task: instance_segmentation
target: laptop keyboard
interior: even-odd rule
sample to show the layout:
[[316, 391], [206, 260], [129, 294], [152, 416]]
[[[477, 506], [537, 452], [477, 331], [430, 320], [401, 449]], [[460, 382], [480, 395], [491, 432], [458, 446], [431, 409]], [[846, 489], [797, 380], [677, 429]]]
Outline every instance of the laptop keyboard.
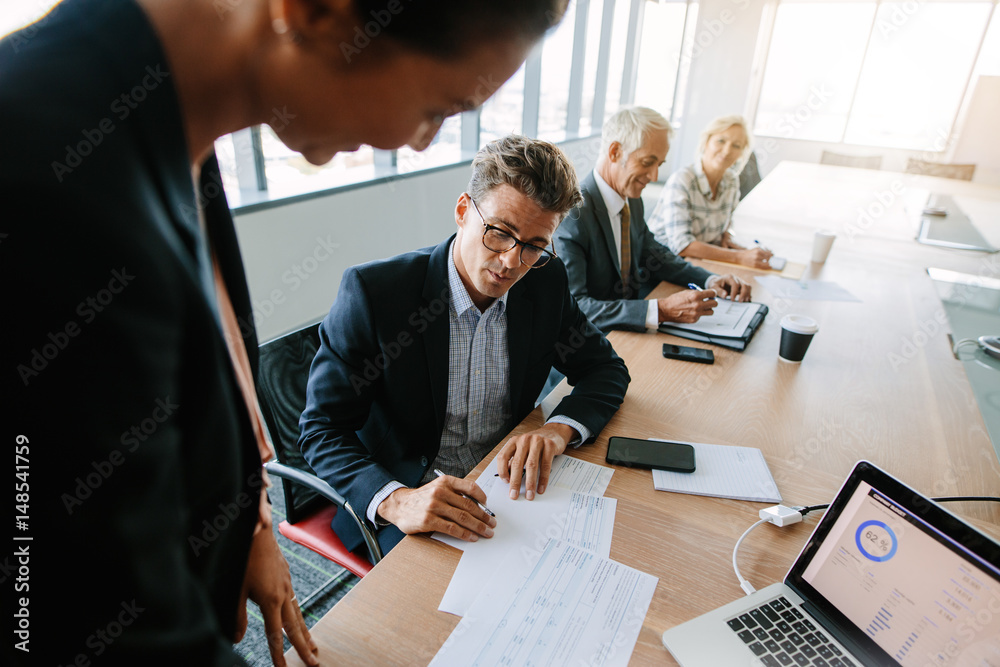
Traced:
[[729, 626], [766, 667], [805, 666], [832, 667], [856, 667], [855, 662], [847, 657], [839, 647], [830, 641], [826, 634], [807, 618], [783, 596], [726, 622]]

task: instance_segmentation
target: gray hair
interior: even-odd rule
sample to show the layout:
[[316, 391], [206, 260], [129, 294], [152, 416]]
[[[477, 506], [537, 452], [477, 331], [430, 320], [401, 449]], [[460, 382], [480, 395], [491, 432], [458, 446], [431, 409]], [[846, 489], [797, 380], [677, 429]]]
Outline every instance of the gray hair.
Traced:
[[611, 144], [616, 142], [621, 145], [623, 154], [626, 158], [634, 151], [641, 147], [648, 136], [650, 132], [666, 130], [668, 140], [673, 136], [673, 129], [668, 120], [658, 112], [648, 107], [635, 106], [621, 109], [606, 120], [602, 129], [601, 155], [607, 155]]
[[743, 116], [736, 114], [720, 116], [711, 121], [701, 133], [696, 159], [700, 162], [708, 144], [709, 138], [734, 126], [739, 126], [744, 132], [747, 140], [741, 155], [732, 168], [740, 171], [752, 152], [753, 137]]

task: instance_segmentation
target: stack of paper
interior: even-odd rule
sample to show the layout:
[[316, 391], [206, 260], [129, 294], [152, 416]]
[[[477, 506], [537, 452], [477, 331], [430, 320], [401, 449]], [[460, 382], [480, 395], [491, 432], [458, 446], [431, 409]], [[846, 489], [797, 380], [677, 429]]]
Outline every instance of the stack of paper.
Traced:
[[509, 563], [494, 573], [488, 584], [438, 652], [430, 665], [603, 665], [607, 667], [623, 667], [628, 664], [657, 584], [657, 578], [559, 540], [551, 540], [532, 565]]
[[563, 456], [556, 456], [545, 494], [537, 494], [532, 502], [525, 499], [523, 482], [519, 500], [510, 500], [508, 485], [498, 478], [492, 465], [476, 481], [488, 495], [486, 504], [497, 517], [493, 538], [468, 543], [436, 532], [433, 537], [464, 552], [438, 609], [464, 617], [431, 663], [435, 665], [576, 665], [581, 664], [626, 665], [631, 655], [658, 579], [609, 559], [617, 500], [603, 497], [614, 469]]
[[685, 443], [694, 446], [696, 467], [695, 473], [687, 473], [653, 470], [654, 489], [660, 490], [741, 500], [777, 503], [781, 502], [780, 494], [761, 451], [755, 448], [697, 443]]
[[433, 537], [464, 552], [438, 610], [458, 615], [464, 615], [486, 583], [495, 576], [498, 569], [511, 562], [532, 563], [542, 551], [550, 539], [560, 539], [605, 557], [609, 557], [617, 500], [592, 496], [551, 485], [544, 494], [537, 494], [532, 502], [524, 499], [523, 490], [518, 500], [510, 500], [508, 486], [498, 478], [487, 478], [481, 484], [487, 496], [487, 505], [496, 516], [497, 525], [493, 538], [469, 542], [436, 532]]

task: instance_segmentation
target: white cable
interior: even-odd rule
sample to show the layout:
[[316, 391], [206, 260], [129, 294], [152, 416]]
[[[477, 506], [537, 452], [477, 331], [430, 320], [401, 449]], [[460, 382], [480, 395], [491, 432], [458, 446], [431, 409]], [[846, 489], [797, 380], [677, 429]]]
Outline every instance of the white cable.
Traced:
[[740, 583], [741, 588], [749, 595], [757, 591], [741, 574], [737, 562], [738, 551], [742, 542], [752, 530], [764, 523], [769, 523], [768, 519], [761, 519], [748, 528], [739, 539], [736, 543], [733, 552], [733, 567], [736, 575]]
[[972, 338], [964, 338], [954, 343], [953, 348], [953, 354], [957, 359], [958, 355], [958, 351], [960, 347], [966, 344], [974, 344], [979, 345], [979, 340]]

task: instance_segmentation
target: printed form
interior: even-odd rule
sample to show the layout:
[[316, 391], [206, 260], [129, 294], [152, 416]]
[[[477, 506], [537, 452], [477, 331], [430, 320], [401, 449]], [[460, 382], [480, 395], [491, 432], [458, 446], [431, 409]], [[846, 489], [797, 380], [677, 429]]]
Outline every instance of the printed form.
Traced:
[[507, 485], [497, 478], [480, 478], [482, 486], [487, 495], [487, 505], [496, 515], [497, 525], [493, 538], [467, 542], [436, 532], [433, 537], [464, 552], [438, 610], [463, 616], [485, 585], [507, 563], [519, 562], [526, 566], [532, 564], [551, 539], [559, 539], [603, 557], [610, 555], [617, 500], [589, 495], [554, 486], [528, 502], [522, 493], [517, 501], [509, 498]]
[[551, 540], [532, 567], [520, 562], [507, 562], [498, 569], [432, 661], [434, 666], [459, 665], [479, 666], [500, 665], [586, 665], [624, 667], [629, 661], [658, 581], [655, 577], [599, 556], [561, 540]]
[[[603, 496], [606, 491], [614, 472], [613, 468], [592, 463], [565, 455], [561, 454], [554, 457], [549, 480], [549, 488], [555, 486], [595, 496]], [[495, 463], [490, 463], [476, 480], [482, 489], [487, 479], [495, 477], [497, 469]]]

